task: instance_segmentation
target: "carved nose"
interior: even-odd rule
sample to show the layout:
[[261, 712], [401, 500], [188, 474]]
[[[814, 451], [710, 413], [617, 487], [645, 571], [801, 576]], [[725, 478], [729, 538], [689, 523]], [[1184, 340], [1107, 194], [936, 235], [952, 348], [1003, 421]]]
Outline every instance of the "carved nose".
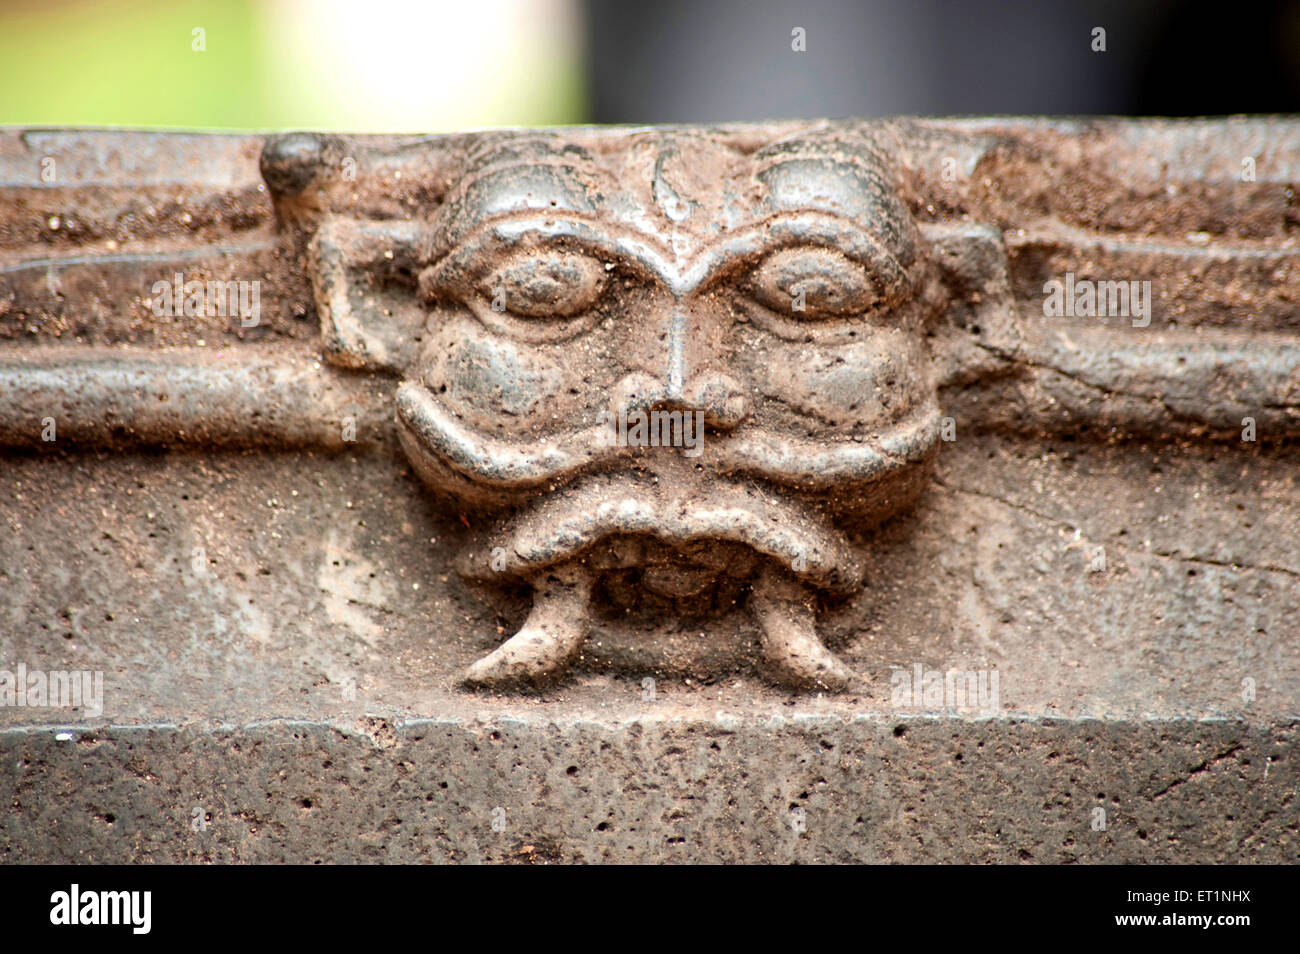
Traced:
[[752, 406], [741, 385], [730, 375], [719, 372], [708, 372], [697, 375], [674, 387], [671, 380], [667, 381], [639, 372], [626, 376], [617, 387], [612, 402], [615, 414], [620, 407], [627, 411], [663, 409], [702, 412], [707, 425], [716, 429], [730, 430], [736, 427], [749, 416]]
[[683, 396], [685, 369], [685, 356], [688, 332], [686, 311], [681, 306], [673, 309], [667, 332], [667, 365], [665, 370], [666, 390], [667, 400], [680, 401]]
[[745, 388], [735, 377], [722, 371], [701, 369], [697, 372], [693, 366], [699, 362], [697, 353], [703, 346], [691, 310], [678, 300], [666, 315], [666, 321], [660, 341], [661, 345], [637, 371], [624, 378], [613, 396], [614, 410], [621, 406], [626, 409], [698, 411], [703, 414], [706, 425], [723, 430], [733, 429], [748, 417], [752, 408]]

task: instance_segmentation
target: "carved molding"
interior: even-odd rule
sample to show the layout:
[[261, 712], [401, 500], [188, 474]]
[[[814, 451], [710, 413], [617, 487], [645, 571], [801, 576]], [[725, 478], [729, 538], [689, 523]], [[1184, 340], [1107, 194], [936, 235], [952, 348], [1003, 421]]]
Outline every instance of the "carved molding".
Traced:
[[[9, 133], [0, 152], [0, 183], [12, 207], [0, 223], [0, 445], [41, 448], [41, 408], [60, 407], [61, 441], [97, 448], [152, 444], [400, 449], [437, 498], [476, 518], [461, 542], [460, 571], [467, 580], [528, 585], [534, 606], [522, 628], [464, 674], [467, 686], [525, 687], [560, 678], [580, 655], [590, 616], [753, 613], [768, 676], [793, 688], [845, 690], [856, 677], [817, 637], [818, 608], [870, 584], [867, 531], [912, 506], [951, 433], [991, 429], [1121, 440], [1135, 435], [1231, 443], [1249, 420], [1265, 441], [1300, 434], [1300, 211], [1300, 123], [1285, 120], [1048, 122], [983, 120], [802, 123], [732, 127], [498, 132], [417, 140], [294, 135], [268, 139], [107, 133]], [[200, 282], [266, 282], [261, 315], [200, 313], [196, 322], [160, 322], [150, 290], [173, 275]], [[78, 218], [32, 227], [45, 200], [77, 197]], [[69, 177], [42, 183], [40, 159], [59, 156]]]

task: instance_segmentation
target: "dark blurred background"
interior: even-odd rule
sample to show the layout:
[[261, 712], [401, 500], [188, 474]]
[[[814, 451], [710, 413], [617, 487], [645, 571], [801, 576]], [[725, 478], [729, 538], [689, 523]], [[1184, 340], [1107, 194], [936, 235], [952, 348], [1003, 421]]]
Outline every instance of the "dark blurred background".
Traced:
[[[598, 122], [657, 122], [828, 116], [1031, 114], [1211, 115], [1245, 112], [1293, 112], [1300, 108], [1300, 2], [1269, 0], [1233, 3], [1221, 0], [1106, 0], [1102, 2], [907, 0], [728, 0], [631, 4], [586, 0], [588, 83], [592, 118]], [[804, 29], [806, 52], [792, 51], [792, 30]], [[1104, 28], [1105, 52], [1093, 51], [1093, 29]]]
[[667, 0], [634, 3], [601, 0], [0, 0], [0, 125], [98, 125], [243, 129], [303, 128], [434, 132], [485, 126], [716, 121], [788, 117], [983, 114], [1207, 115], [1300, 111], [1300, 0], [1227, 3], [1191, 0]]

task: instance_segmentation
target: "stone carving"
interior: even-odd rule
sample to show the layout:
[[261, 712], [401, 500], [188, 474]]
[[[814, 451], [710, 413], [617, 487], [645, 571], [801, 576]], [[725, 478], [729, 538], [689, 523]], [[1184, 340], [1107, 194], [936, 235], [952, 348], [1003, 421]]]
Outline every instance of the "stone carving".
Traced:
[[[666, 613], [727, 610], [746, 603], [757, 619], [766, 671], [777, 681], [795, 687], [846, 689], [854, 674], [817, 639], [816, 606], [822, 596], [844, 596], [862, 585], [865, 554], [846, 531], [865, 529], [909, 506], [920, 490], [939, 439], [938, 387], [945, 374], [976, 376], [1023, 354], [997, 232], [932, 227], [924, 237], [905, 204], [882, 142], [867, 127], [822, 126], [746, 151], [698, 131], [663, 132], [604, 153], [555, 136], [488, 136], [474, 146], [435, 214], [391, 223], [327, 216], [313, 243], [314, 276], [327, 345], [337, 363], [397, 370], [397, 418], [403, 448], [430, 488], [495, 521], [466, 550], [460, 567], [467, 578], [518, 577], [533, 587], [534, 609], [519, 632], [469, 670], [467, 682], [494, 686], [544, 681], [562, 672], [580, 653], [593, 601]], [[962, 350], [932, 338], [955, 303], [974, 301], [975, 333]], [[373, 273], [397, 266], [410, 281], [374, 285]]]
[[[653, 604], [662, 612], [736, 607], [751, 587], [767, 666], [778, 680], [796, 686], [843, 688], [852, 673], [817, 640], [814, 606], [819, 591], [843, 595], [862, 584], [862, 560], [840, 524], [879, 522], [912, 500], [938, 436], [938, 405], [923, 338], [934, 311], [923, 244], [878, 146], [865, 136], [810, 135], [738, 156], [696, 133], [649, 139], [642, 148], [604, 158], [555, 138], [489, 139], [473, 151], [464, 173], [432, 219], [390, 228], [343, 218], [327, 219], [314, 241], [318, 302], [337, 361], [399, 368], [397, 415], [402, 446], [428, 485], [465, 507], [503, 516], [466, 554], [461, 569], [469, 578], [508, 574], [532, 585], [535, 607], [520, 631], [467, 673], [470, 683], [496, 685], [545, 680], [559, 673], [579, 654], [592, 600]], [[398, 308], [418, 310], [419, 346], [391, 339], [385, 319], [357, 297], [351, 274], [373, 268], [381, 255], [391, 255], [416, 279]]]
[[[1026, 322], [1026, 293], [1009, 270], [1007, 233], [988, 219], [936, 213], [933, 202], [948, 169], [971, 168], [1009, 142], [1031, 142], [1034, 128], [1005, 133], [909, 124], [811, 123], [781, 127], [496, 133], [409, 143], [295, 135], [268, 140], [260, 163], [282, 223], [299, 238], [328, 360], [346, 371], [322, 384], [306, 382], [303, 370], [253, 373], [235, 387], [196, 358], [177, 371], [175, 356], [137, 368], [155, 390], [233, 394], [207, 405], [200, 397], [165, 412], [115, 381], [113, 364], [78, 364], [83, 420], [126, 414], [146, 441], [186, 429], [206, 442], [317, 442], [344, 405], [382, 406], [384, 388], [347, 377], [360, 371], [393, 376], [397, 436], [413, 467], [433, 492], [472, 518], [458, 567], [467, 580], [526, 583], [534, 601], [523, 627], [464, 675], [469, 686], [530, 686], [560, 677], [579, 656], [594, 613], [607, 625], [670, 614], [753, 613], [766, 674], [788, 687], [845, 690], [855, 676], [817, 637], [818, 607], [864, 586], [871, 528], [915, 503], [947, 426], [1222, 436], [1247, 415], [1280, 436], [1300, 430], [1300, 352], [1284, 334], [1249, 342], [1231, 330], [1210, 340], [1183, 336], [1167, 321], [1146, 337]], [[1077, 231], [1053, 223], [1045, 234], [1021, 231], [1013, 252], [1066, 263], [1109, 255], [1115, 277], [1176, 277], [1215, 259], [1214, 287], [1246, 287], [1276, 332], [1295, 331], [1284, 305], [1297, 286], [1296, 250], [1273, 239], [1214, 250]], [[0, 367], [0, 387], [22, 402], [49, 386], [29, 360]], [[280, 417], [233, 412], [241, 392], [274, 386]], [[1177, 127], [1152, 129], [1146, 142], [1178, 152]], [[15, 444], [30, 426], [2, 418], [0, 434]], [[1133, 329], [1151, 325], [1149, 296], [1131, 321]], [[954, 205], [976, 206], [969, 186], [957, 185]], [[1278, 125], [1273, 135], [1295, 141], [1295, 125]], [[1041, 279], [1068, 276], [1045, 265]], [[105, 437], [87, 424], [86, 441]]]

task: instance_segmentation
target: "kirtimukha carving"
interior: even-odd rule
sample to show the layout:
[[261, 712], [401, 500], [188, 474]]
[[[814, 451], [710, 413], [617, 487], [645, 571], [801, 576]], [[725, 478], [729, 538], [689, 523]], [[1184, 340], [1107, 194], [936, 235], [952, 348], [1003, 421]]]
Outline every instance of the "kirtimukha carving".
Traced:
[[[1248, 417], [1277, 437], [1300, 431], [1300, 352], [1294, 344], [1298, 279], [1294, 195], [1278, 183], [1295, 172], [1300, 131], [1294, 122], [1242, 127], [1188, 159], [1194, 124], [1066, 126], [841, 122], [742, 127], [489, 133], [410, 142], [350, 140], [302, 134], [269, 139], [260, 162], [282, 225], [300, 242], [328, 361], [345, 370], [326, 383], [303, 383], [287, 368], [237, 384], [197, 359], [147, 358], [142, 373], [174, 389], [232, 394], [169, 418], [112, 383], [113, 361], [86, 358], [68, 372], [88, 381], [87, 417], [106, 408], [137, 423], [145, 440], [186, 428], [214, 442], [317, 440], [344, 404], [383, 402], [374, 376], [389, 375], [398, 438], [414, 469], [433, 492], [473, 519], [458, 564], [467, 580], [519, 580], [532, 589], [532, 610], [521, 628], [464, 674], [467, 686], [524, 687], [560, 678], [579, 656], [593, 614], [753, 613], [766, 674], [787, 687], [844, 690], [855, 674], [818, 639], [818, 606], [861, 589], [871, 559], [864, 533], [913, 504], [929, 482], [929, 464], [957, 426], [1100, 434], [1183, 433], [1214, 440]], [[1179, 179], [1200, 182], [1203, 202], [1224, 203], [1233, 154], [1270, 135], [1281, 170], [1244, 191], [1253, 211], [1277, 202], [1280, 225], [1214, 244], [1169, 238], [1180, 203], [1153, 190], [1156, 211], [1090, 230], [1071, 220], [1070, 182], [1012, 181], [1013, 161], [1125, 143], [1126, 136], [1170, 156]], [[1261, 337], [1193, 317], [1177, 324], [1204, 292], [1249, 292]], [[240, 423], [239, 392], [278, 387], [285, 420]], [[1091, 187], [1121, 220], [1141, 199], [1105, 177]], [[30, 364], [0, 374], [16, 394], [39, 389]], [[1005, 193], [975, 181], [983, 164], [1001, 162]]]
[[[396, 367], [404, 378], [396, 393], [398, 430], [409, 459], [433, 490], [500, 519], [465, 551], [461, 572], [470, 577], [515, 576], [532, 585], [534, 609], [519, 632], [469, 670], [468, 682], [494, 685], [543, 680], [563, 671], [581, 650], [592, 600], [650, 601], [665, 609], [734, 608], [747, 601], [758, 620], [764, 658], [775, 678], [792, 685], [842, 688], [852, 673], [818, 641], [814, 608], [818, 592], [846, 595], [863, 583], [863, 559], [841, 527], [887, 518], [915, 498], [939, 436], [939, 410], [924, 337], [935, 312], [930, 261], [879, 147], [867, 137], [831, 133], [794, 138], [741, 155], [694, 133], [648, 137], [639, 147], [604, 156], [553, 137], [514, 137], [482, 142], [435, 215], [391, 227], [351, 218], [330, 217], [314, 238], [317, 301], [336, 361]], [[414, 313], [407, 342], [368, 333], [392, 324], [357, 288], [381, 261], [384, 254], [415, 279], [397, 307]]]

